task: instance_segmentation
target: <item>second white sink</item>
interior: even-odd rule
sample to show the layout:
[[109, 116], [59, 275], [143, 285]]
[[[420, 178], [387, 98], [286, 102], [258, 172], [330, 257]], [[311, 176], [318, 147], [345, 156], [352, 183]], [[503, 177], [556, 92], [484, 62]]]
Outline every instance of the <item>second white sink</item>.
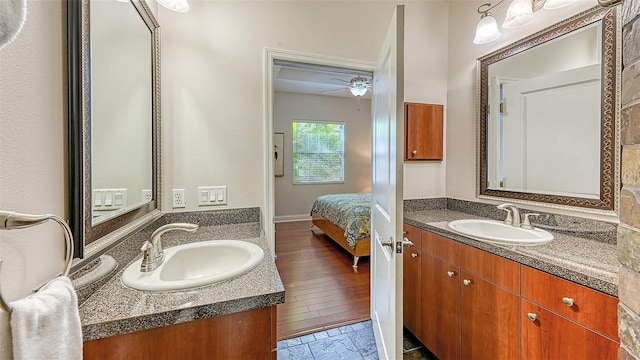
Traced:
[[141, 258], [128, 266], [123, 273], [122, 278], [123, 284], [136, 289], [154, 291], [179, 290], [212, 284], [217, 282], [234, 278], [252, 269], [260, 263], [264, 257], [264, 251], [257, 245], [249, 242], [236, 240], [213, 240], [186, 244], [164, 249], [165, 258], [162, 264], [152, 272], [140, 272]]
[[554, 238], [552, 234], [542, 229], [536, 228], [530, 230], [505, 224], [501, 221], [478, 219], [466, 219], [448, 222], [448, 227], [452, 230], [459, 233], [484, 241], [500, 244], [519, 245], [524, 246], [539, 245], [551, 242]]

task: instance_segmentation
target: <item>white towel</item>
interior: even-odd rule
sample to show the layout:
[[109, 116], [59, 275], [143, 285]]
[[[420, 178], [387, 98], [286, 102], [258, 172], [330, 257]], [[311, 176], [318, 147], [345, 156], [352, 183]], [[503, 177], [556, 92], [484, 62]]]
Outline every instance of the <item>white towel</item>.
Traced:
[[11, 325], [14, 359], [20, 360], [58, 359], [63, 360], [82, 359], [82, 334], [76, 294], [69, 278], [62, 276], [51, 281], [37, 292], [27, 297], [12, 302]]
[[26, 0], [0, 0], [0, 50], [6, 45], [12, 42], [21, 30], [26, 19], [27, 9], [27, 4]]

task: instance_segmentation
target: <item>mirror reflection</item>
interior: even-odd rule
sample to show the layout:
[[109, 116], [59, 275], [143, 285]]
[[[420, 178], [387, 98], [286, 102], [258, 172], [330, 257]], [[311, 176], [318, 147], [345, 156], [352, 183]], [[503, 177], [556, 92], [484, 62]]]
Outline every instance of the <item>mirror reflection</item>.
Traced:
[[595, 7], [478, 59], [478, 197], [502, 201], [506, 200], [558, 207], [585, 208], [592, 212], [616, 215], [619, 201], [619, 154], [618, 150], [619, 112], [618, 108], [621, 67], [620, 40], [619, 34], [621, 30], [619, 9]]
[[90, 83], [91, 153], [92, 224], [97, 224], [152, 200], [152, 117], [153, 113], [152, 84], [152, 33], [131, 2], [111, 1], [91, 1], [90, 6], [91, 32], [90, 37], [91, 79]]
[[549, 42], [489, 65], [488, 125], [488, 188], [493, 189], [596, 198], [600, 196], [601, 61], [600, 22], [567, 34]]

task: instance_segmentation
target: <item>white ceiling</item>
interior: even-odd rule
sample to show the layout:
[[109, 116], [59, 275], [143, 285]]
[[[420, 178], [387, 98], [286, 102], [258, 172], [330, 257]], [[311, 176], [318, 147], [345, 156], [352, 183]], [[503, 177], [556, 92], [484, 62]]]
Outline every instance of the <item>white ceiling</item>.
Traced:
[[[332, 96], [347, 97], [356, 98], [351, 93], [348, 88], [350, 80], [357, 76], [361, 76], [366, 78], [371, 82], [372, 75], [365, 72], [359, 71], [350, 72], [349, 70], [337, 69], [333, 71], [329, 68], [325, 69], [319, 67], [296, 64], [291, 66], [284, 64], [278, 64], [274, 66], [274, 89], [277, 91]], [[371, 90], [360, 98], [371, 99]]]

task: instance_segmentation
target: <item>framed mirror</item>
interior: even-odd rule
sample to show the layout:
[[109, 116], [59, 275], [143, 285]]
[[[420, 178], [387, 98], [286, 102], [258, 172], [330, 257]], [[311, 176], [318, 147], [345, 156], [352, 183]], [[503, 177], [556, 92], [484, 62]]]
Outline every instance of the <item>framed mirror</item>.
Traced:
[[70, 223], [75, 241], [76, 257], [85, 258], [116, 240], [129, 230], [160, 214], [160, 173], [159, 158], [160, 120], [159, 25], [144, 0], [69, 0], [67, 4], [69, 76], [69, 145]]
[[619, 193], [619, 115], [621, 59], [621, 37], [619, 7], [609, 8], [598, 7], [582, 13], [478, 59], [477, 65], [478, 127], [477, 154], [478, 198], [504, 200], [611, 214], [617, 213]]

